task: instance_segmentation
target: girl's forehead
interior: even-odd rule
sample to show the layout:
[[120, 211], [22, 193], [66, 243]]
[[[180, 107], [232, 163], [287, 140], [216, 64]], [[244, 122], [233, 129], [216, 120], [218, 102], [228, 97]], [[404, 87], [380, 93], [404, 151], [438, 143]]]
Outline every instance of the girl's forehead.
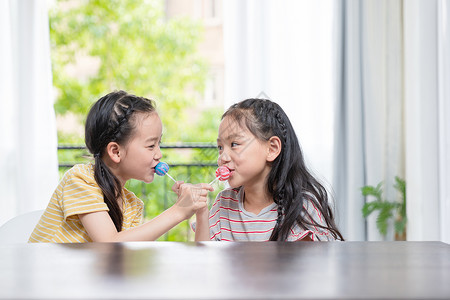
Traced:
[[158, 114], [155, 112], [152, 112], [148, 113], [138, 113], [136, 116], [136, 127], [137, 131], [141, 131], [141, 133], [148, 133], [157, 134], [157, 133], [162, 131], [162, 124]]
[[234, 118], [227, 116], [225, 116], [221, 122], [219, 128], [219, 134], [218, 132], [219, 137], [223, 138], [227, 138], [229, 136], [233, 136], [246, 135], [251, 134], [247, 127], [245, 126], [245, 122], [243, 121], [239, 122]]

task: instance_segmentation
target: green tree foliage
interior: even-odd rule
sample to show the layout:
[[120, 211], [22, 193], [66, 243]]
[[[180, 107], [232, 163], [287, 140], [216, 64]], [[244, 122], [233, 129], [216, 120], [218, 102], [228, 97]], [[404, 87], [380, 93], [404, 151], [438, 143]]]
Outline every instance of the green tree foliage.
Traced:
[[[68, 112], [78, 115], [83, 123], [91, 104], [105, 94], [114, 90], [122, 89], [134, 94], [154, 99], [163, 122], [163, 143], [215, 143], [222, 109], [198, 109], [197, 100], [202, 93], [207, 72], [207, 65], [195, 51], [203, 33], [202, 24], [186, 18], [178, 19], [167, 19], [164, 13], [164, 3], [158, 0], [91, 0], [69, 1], [59, 0], [49, 13], [52, 56], [53, 83], [58, 93], [55, 109], [58, 115], [63, 115]], [[132, 180], [126, 186], [145, 202], [145, 215], [147, 219], [153, 218], [175, 202], [176, 196], [171, 190], [172, 182], [168, 177], [157, 177], [151, 185]], [[163, 150], [164, 160], [170, 164], [197, 163], [215, 163], [217, 159], [217, 151], [213, 149], [191, 151]], [[193, 183], [210, 182], [214, 177], [215, 167], [173, 167], [169, 172], [175, 179]], [[60, 163], [77, 163], [89, 161], [84, 150], [60, 150], [59, 155]], [[172, 229], [163, 239], [182, 241], [193, 237], [187, 221]], [[91, 63], [89, 76], [73, 75], [73, 66], [79, 63], [80, 58], [88, 58]], [[58, 132], [59, 144], [84, 145], [84, 136], [63, 134]], [[216, 192], [211, 194], [211, 201], [221, 188], [216, 185]], [[61, 174], [68, 169], [62, 168]]]
[[[93, 102], [104, 94], [113, 90], [122, 89], [138, 95], [155, 99], [165, 126], [164, 138], [168, 142], [178, 142], [185, 133], [185, 125], [192, 121], [184, 110], [195, 105], [197, 96], [203, 91], [207, 64], [197, 55], [196, 48], [203, 32], [201, 24], [188, 19], [165, 19], [162, 1], [128, 0], [95, 0], [74, 2], [61, 0], [50, 14], [50, 27], [54, 84], [58, 91], [58, 97], [54, 108], [59, 115], [69, 111], [84, 116]], [[88, 78], [77, 78], [68, 72], [69, 67], [75, 64], [80, 57], [87, 57], [91, 59], [93, 68], [99, 68]]]

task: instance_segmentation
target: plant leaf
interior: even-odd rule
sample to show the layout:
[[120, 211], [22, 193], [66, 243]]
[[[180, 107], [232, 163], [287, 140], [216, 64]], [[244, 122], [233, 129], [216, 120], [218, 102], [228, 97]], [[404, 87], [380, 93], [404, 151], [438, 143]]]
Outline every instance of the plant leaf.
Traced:
[[382, 201], [382, 182], [380, 182], [376, 187], [368, 185], [361, 188], [362, 195], [365, 196], [371, 196], [375, 197], [378, 201]]
[[365, 186], [361, 188], [362, 194], [365, 196], [376, 196], [377, 194], [377, 192], [376, 187], [372, 186]]
[[406, 220], [406, 184], [405, 180], [402, 179], [397, 176], [396, 175], [395, 180], [396, 182], [394, 186], [401, 194], [402, 199], [401, 200], [401, 205], [399, 208], [399, 214], [402, 218]]
[[384, 236], [387, 234], [388, 222], [389, 218], [393, 217], [392, 216], [392, 207], [389, 202], [382, 202], [385, 204], [381, 209], [376, 221], [377, 227], [381, 234]]
[[378, 209], [378, 203], [374, 201], [373, 202], [369, 202], [364, 204], [362, 208], [362, 211], [363, 215], [365, 218], [371, 214], [371, 213], [377, 209]]

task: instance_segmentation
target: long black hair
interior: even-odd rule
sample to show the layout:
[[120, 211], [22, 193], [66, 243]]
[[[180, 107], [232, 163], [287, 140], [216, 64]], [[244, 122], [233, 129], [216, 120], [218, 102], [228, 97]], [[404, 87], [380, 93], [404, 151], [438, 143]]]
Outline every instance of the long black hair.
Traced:
[[[282, 146], [280, 154], [272, 163], [272, 167], [267, 179], [267, 190], [278, 206], [278, 218], [270, 238], [273, 241], [284, 241], [288, 238], [291, 228], [296, 224], [306, 230], [309, 226], [314, 226], [329, 230], [335, 239], [344, 240], [334, 221], [332, 211], [328, 199], [328, 193], [324, 187], [307, 169], [299, 142], [291, 123], [282, 108], [274, 102], [266, 99], [247, 99], [233, 105], [223, 114], [222, 119], [227, 116], [232, 118], [241, 125], [245, 125], [251, 133], [261, 140], [266, 141], [276, 135], [281, 141]], [[325, 220], [326, 225], [318, 224], [303, 206], [307, 200], [311, 201], [320, 212]]]
[[135, 112], [150, 113], [156, 110], [152, 101], [148, 99], [129, 94], [122, 90], [112, 92], [102, 97], [94, 103], [89, 112], [86, 120], [85, 129], [85, 142], [88, 149], [94, 156], [95, 160], [94, 169], [94, 176], [96, 181], [103, 193], [105, 202], [109, 209], [109, 214], [117, 230], [121, 232], [123, 219], [123, 215], [117, 200], [122, 197], [122, 187], [118, 178], [114, 175], [101, 158], [105, 152], [107, 145], [111, 142], [117, 142], [118, 144], [125, 145], [133, 135], [136, 124], [135, 119]]

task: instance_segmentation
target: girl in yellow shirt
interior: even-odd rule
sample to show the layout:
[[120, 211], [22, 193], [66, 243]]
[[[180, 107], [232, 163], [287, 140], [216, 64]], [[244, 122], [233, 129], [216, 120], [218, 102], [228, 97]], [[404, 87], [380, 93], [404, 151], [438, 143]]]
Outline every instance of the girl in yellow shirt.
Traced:
[[95, 158], [94, 163], [76, 165], [65, 174], [55, 191], [45, 211], [30, 237], [29, 242], [92, 242], [148, 241], [155, 240], [180, 222], [191, 217], [197, 210], [205, 208], [207, 204], [207, 192], [214, 190], [209, 184], [194, 185], [178, 182], [172, 187], [179, 197], [175, 204], [155, 218], [141, 225], [143, 213], [143, 202], [124, 187], [126, 182], [132, 178], [148, 183], [153, 182], [156, 166], [162, 157], [161, 151], [159, 147], [162, 133], [162, 123], [151, 100], [129, 94], [123, 91], [116, 91], [102, 97], [92, 107], [87, 117], [85, 129], [85, 138], [86, 146]]

